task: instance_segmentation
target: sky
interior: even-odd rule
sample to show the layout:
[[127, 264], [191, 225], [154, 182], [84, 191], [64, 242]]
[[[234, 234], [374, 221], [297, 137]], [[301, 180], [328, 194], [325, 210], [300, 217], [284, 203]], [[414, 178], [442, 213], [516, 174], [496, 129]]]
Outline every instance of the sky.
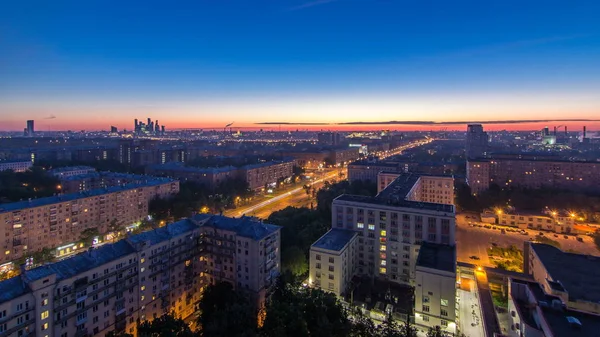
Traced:
[[[62, 1], [0, 1], [0, 130], [23, 130], [26, 119], [35, 119], [37, 130], [107, 130], [111, 125], [131, 130], [134, 118], [158, 120], [169, 128], [220, 128], [234, 121], [234, 127], [267, 128], [280, 123], [291, 129], [431, 129], [435, 128], [462, 129], [465, 124], [433, 125], [377, 124], [389, 121], [417, 121], [448, 122], [537, 120], [533, 123], [488, 124], [487, 129], [529, 129], [566, 124], [572, 129], [587, 125], [589, 130], [600, 129], [600, 104], [600, 1], [530, 1], [334, 0], [276, 0], [114, 1], [110, 0]], [[360, 126], [339, 123], [370, 122]], [[554, 119], [591, 120], [559, 122]]]

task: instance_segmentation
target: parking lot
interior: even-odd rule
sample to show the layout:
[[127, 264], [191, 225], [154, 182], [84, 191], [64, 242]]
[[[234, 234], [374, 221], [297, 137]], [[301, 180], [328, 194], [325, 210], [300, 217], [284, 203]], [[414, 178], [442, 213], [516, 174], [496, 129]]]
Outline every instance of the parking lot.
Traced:
[[[457, 257], [458, 261], [466, 262], [484, 266], [493, 266], [488, 257], [487, 253], [487, 249], [493, 244], [503, 247], [507, 247], [513, 244], [523, 250], [523, 243], [533, 238], [541, 233], [548, 238], [558, 242], [563, 251], [571, 251], [579, 253], [600, 256], [600, 252], [595, 246], [591, 237], [583, 235], [578, 236], [583, 242], [578, 241], [576, 236], [567, 236], [559, 234], [529, 230], [525, 231], [525, 236], [518, 231], [509, 231], [505, 230], [503, 235], [501, 226], [494, 226], [477, 222], [473, 225], [469, 225], [469, 220], [463, 217], [457, 217], [456, 239], [457, 245]], [[489, 229], [483, 226], [488, 225]]]

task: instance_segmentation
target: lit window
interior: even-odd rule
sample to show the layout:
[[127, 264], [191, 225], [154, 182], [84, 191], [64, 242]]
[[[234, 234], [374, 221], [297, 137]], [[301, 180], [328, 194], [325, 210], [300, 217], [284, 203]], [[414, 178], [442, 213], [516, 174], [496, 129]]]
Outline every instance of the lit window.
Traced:
[[45, 324], [42, 324], [41, 328], [42, 332], [43, 330], [47, 330], [49, 326], [49, 324], [47, 323], [43, 323]]
[[142, 285], [140, 289], [142, 290], [140, 291], [143, 291], [145, 290], [145, 285], [144, 285], [143, 286]]
[[386, 270], [387, 271], [385, 267], [381, 267], [380, 269], [380, 273], [382, 274], [386, 274]]
[[42, 302], [42, 306], [44, 306], [48, 304], [48, 299], [46, 298], [47, 299], [43, 299]]
[[362, 229], [364, 228], [364, 223], [359, 223], [361, 222], [357, 223], [357, 228]]
[[382, 230], [381, 229], [380, 234], [381, 237], [385, 237], [386, 235], [386, 230]]
[[369, 224], [368, 227], [369, 230], [375, 230], [375, 226], [373, 224]]
[[47, 311], [42, 312], [41, 315], [41, 319], [45, 319], [49, 317], [49, 311], [45, 310]]
[[381, 260], [380, 266], [381, 265], [382, 266], [386, 266], [386, 260]]
[[385, 245], [381, 245], [380, 247], [380, 251], [385, 251], [386, 250], [386, 246]]

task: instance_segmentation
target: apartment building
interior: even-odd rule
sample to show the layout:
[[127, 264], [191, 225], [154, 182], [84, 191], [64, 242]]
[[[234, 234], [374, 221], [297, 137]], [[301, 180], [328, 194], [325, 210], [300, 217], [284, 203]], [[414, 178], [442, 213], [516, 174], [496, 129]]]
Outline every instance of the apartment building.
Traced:
[[97, 189], [105, 188], [114, 186], [130, 184], [142, 184], [148, 181], [156, 179], [154, 176], [131, 174], [111, 172], [92, 172], [86, 174], [61, 177], [60, 182], [63, 193], [74, 193]]
[[365, 181], [378, 182], [378, 176], [381, 172], [402, 174], [401, 173], [405, 172], [397, 163], [383, 162], [377, 162], [362, 161], [358, 162], [354, 162], [348, 165], [348, 180], [352, 182], [360, 180], [361, 181]]
[[[444, 324], [445, 331], [454, 333], [456, 328], [454, 311], [442, 310], [442, 304], [453, 310], [456, 293], [455, 289], [456, 279], [455, 256], [455, 210], [453, 204], [431, 203], [423, 200], [441, 200], [438, 198], [415, 192], [423, 182], [423, 177], [416, 174], [402, 174], [374, 197], [350, 195], [342, 195], [334, 199], [332, 206], [332, 229], [356, 232], [357, 236], [354, 240], [344, 236], [346, 245], [339, 249], [327, 249], [327, 244], [315, 244], [311, 250], [310, 275], [314, 287], [317, 276], [317, 255], [328, 259], [333, 256], [334, 263], [321, 265], [336, 270], [335, 257], [347, 246], [350, 252], [355, 245], [355, 265], [349, 264], [347, 268], [354, 269], [353, 275], [373, 277], [389, 282], [414, 286], [420, 298], [418, 303], [421, 320], [416, 323], [426, 327]], [[339, 294], [344, 294], [347, 290], [346, 276], [329, 273], [327, 268], [321, 275], [320, 288]], [[439, 306], [429, 306], [429, 313], [423, 303], [424, 298]], [[330, 234], [333, 243], [336, 235]], [[342, 245], [333, 245], [338, 248]]]
[[269, 162], [242, 166], [239, 170], [239, 176], [248, 183], [250, 189], [255, 190], [263, 188], [268, 185], [277, 183], [278, 181], [292, 176], [295, 163], [293, 160], [284, 160], [277, 162]]
[[540, 160], [509, 158], [497, 158], [499, 159], [471, 160], [467, 162], [467, 182], [474, 194], [480, 193], [488, 189], [492, 183], [502, 187], [541, 188], [545, 187], [550, 188], [573, 190], [597, 190], [600, 185], [600, 163], [596, 162], [567, 161], [563, 160]]
[[250, 217], [232, 218], [216, 215], [209, 218], [201, 227], [201, 234], [203, 238], [201, 247], [202, 255], [201, 260], [208, 283], [213, 284], [222, 281], [231, 283], [235, 288], [247, 292], [256, 302], [259, 308], [264, 305], [265, 300], [268, 296], [280, 272], [280, 227], [262, 222]]
[[[419, 178], [408, 193], [406, 198], [409, 200], [413, 200], [432, 203], [454, 205], [454, 179], [449, 176], [434, 176], [422, 174], [418, 174]], [[383, 171], [378, 175], [377, 180], [378, 194], [403, 174]]]
[[522, 229], [528, 229], [552, 231], [551, 232], [568, 234], [574, 232], [575, 218], [569, 214], [556, 213], [548, 215], [536, 213], [518, 212], [512, 213], [502, 213], [498, 215], [498, 223], [507, 226], [513, 226]]
[[[157, 229], [131, 236], [113, 244], [107, 244], [58, 262], [28, 270], [24, 270], [20, 276], [0, 282], [0, 332], [3, 337], [32, 336], [58, 336], [62, 337], [105, 336], [109, 331], [125, 332], [136, 335], [138, 323], [155, 319], [165, 313], [174, 312], [175, 316], [185, 319], [195, 314], [205, 286], [216, 281], [225, 270], [214, 258], [221, 250], [232, 248], [237, 262], [231, 266], [236, 275], [226, 281], [256, 294], [267, 294], [274, 277], [279, 273], [279, 227], [265, 224], [249, 218], [236, 219], [207, 215], [198, 215]], [[224, 236], [215, 236], [215, 231]], [[250, 253], [244, 254], [246, 248]]]
[[139, 221], [148, 215], [148, 204], [154, 197], [166, 197], [179, 192], [179, 182], [169, 179], [157, 178], [140, 184], [131, 184], [56, 196], [0, 205], [0, 244], [1, 248], [0, 264], [18, 259], [22, 257], [45, 248], [54, 248], [77, 242], [82, 231], [88, 228], [96, 228], [101, 235], [109, 232], [109, 227], [114, 220], [121, 227], [132, 224]]
[[312, 286], [326, 290], [340, 296], [346, 290], [354, 275], [357, 264], [357, 254], [358, 250], [357, 243], [358, 233], [352, 230], [333, 228], [316, 241], [311, 247], [309, 261], [309, 282]]
[[84, 175], [96, 172], [95, 168], [87, 166], [68, 166], [70, 167], [65, 167], [53, 169], [48, 171], [48, 174], [52, 175], [60, 179], [76, 176]]
[[255, 190], [263, 188], [267, 185], [277, 183], [278, 180], [287, 178], [293, 176], [293, 168], [296, 163], [292, 160], [285, 160], [281, 161], [274, 161], [237, 167], [230, 166], [218, 168], [203, 168], [187, 167], [180, 163], [170, 163], [158, 165], [151, 165], [146, 168], [146, 174], [164, 175], [176, 178], [182, 181], [194, 181], [205, 185], [209, 188], [216, 188], [220, 183], [230, 179], [234, 179], [238, 178], [248, 183], [250, 189]]
[[28, 170], [32, 167], [33, 164], [31, 160], [26, 160], [28, 161], [0, 161], [0, 172], [3, 171], [11, 170], [15, 172], [24, 172]]
[[423, 326], [439, 326], [445, 330], [452, 333], [456, 333], [456, 319], [458, 315], [456, 307], [456, 285], [457, 281], [456, 264], [456, 250], [455, 246], [443, 245], [425, 242], [421, 246], [419, 252], [416, 266], [415, 279], [415, 324]]
[[535, 281], [539, 283], [545, 293], [558, 297], [566, 309], [600, 316], [600, 258], [588, 255], [564, 252], [557, 248], [549, 245], [530, 242], [525, 242], [524, 257], [524, 272], [532, 276]]
[[559, 297], [546, 293], [539, 283], [514, 279], [509, 279], [508, 286], [508, 307], [510, 323], [510, 329], [506, 334], [511, 337], [559, 337], [566, 336], [589, 337], [597, 336], [600, 329], [600, 316], [574, 310], [567, 309]]

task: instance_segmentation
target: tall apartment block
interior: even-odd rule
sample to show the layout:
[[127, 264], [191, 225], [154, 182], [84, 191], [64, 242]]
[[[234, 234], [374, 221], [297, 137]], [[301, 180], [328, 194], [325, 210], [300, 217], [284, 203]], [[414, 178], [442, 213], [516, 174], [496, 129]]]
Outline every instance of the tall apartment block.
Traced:
[[[332, 229], [311, 247], [309, 278], [314, 286], [342, 295], [346, 294], [349, 275], [374, 277], [391, 282], [415, 286], [416, 305], [416, 324], [426, 327], [438, 325], [450, 332], [455, 332], [456, 270], [455, 235], [455, 211], [452, 199], [445, 199], [445, 192], [453, 188], [452, 178], [440, 177], [441, 187], [437, 183], [429, 185], [428, 181], [430, 177], [413, 174], [401, 174], [374, 197], [350, 195], [341, 195], [334, 200], [332, 206]], [[426, 193], [422, 193], [421, 186], [427, 186]], [[429, 200], [440, 200], [448, 203], [436, 203]], [[343, 264], [347, 265], [347, 270], [341, 269]]]
[[[34, 336], [46, 337], [55, 336], [65, 337], [104, 336], [110, 331], [125, 332], [136, 335], [138, 323], [152, 320], [166, 313], [174, 312], [175, 316], [185, 319], [193, 315], [206, 285], [222, 279], [233, 284], [235, 288], [254, 294], [266, 294], [270, 291], [271, 281], [279, 272], [279, 227], [262, 223], [248, 218], [235, 219], [206, 215], [198, 215], [157, 229], [131, 236], [113, 244], [107, 244], [58, 262], [23, 271], [19, 276], [0, 282], [0, 333], [3, 337]], [[233, 263], [226, 262], [222, 250], [229, 250], [233, 253], [226, 259], [233, 259]]]
[[81, 232], [88, 228], [97, 228], [100, 234], [106, 234], [109, 230], [109, 226], [115, 219], [118, 226], [127, 226], [139, 221], [148, 215], [148, 204], [154, 197], [166, 197], [179, 192], [179, 183], [174, 180], [163, 178], [155, 178], [143, 183], [118, 186], [25, 201], [4, 204], [0, 205], [0, 243], [1, 249], [0, 264], [18, 259], [45, 248], [53, 249], [59, 247], [70, 249], [80, 238]]
[[483, 131], [483, 126], [480, 124], [469, 124], [467, 128], [466, 145], [466, 152], [467, 158], [479, 158], [483, 157], [486, 153], [488, 145], [489, 138], [487, 133]]
[[563, 160], [539, 160], [512, 158], [498, 158], [497, 159], [467, 160], [467, 181], [472, 193], [476, 194], [488, 190], [491, 184], [496, 184], [502, 188], [518, 187], [527, 188], [540, 188], [544, 187], [571, 190], [597, 190], [600, 186], [600, 163], [596, 162], [571, 161]]

